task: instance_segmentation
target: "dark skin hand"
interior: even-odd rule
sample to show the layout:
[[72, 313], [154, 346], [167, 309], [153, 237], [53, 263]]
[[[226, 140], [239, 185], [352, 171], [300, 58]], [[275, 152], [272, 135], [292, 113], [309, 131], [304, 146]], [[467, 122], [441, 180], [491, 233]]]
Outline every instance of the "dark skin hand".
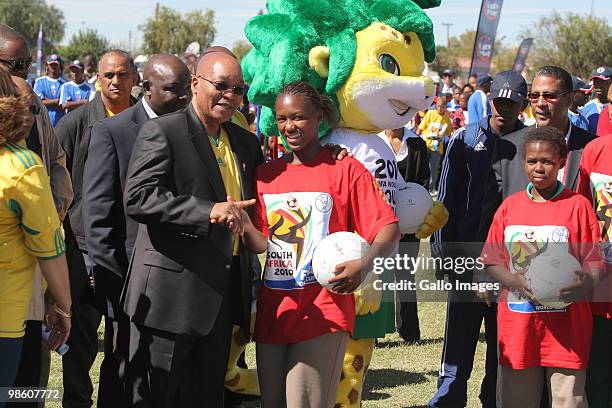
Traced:
[[393, 247], [392, 243], [400, 241], [400, 233], [398, 223], [393, 223], [387, 225], [381, 229], [375, 238], [372, 244], [363, 258], [344, 262], [336, 265], [335, 272], [336, 276], [332, 278], [327, 283], [334, 284], [332, 292], [340, 294], [350, 294], [356, 290], [366, 276], [368, 272], [372, 270], [372, 265], [375, 258], [388, 256], [391, 252]]
[[211, 224], [224, 224], [234, 233], [242, 235], [245, 231], [245, 226], [244, 224], [245, 220], [243, 216], [244, 209], [255, 204], [257, 200], [253, 199], [240, 201], [235, 201], [231, 196], [227, 196], [227, 202], [215, 203], [209, 216]]
[[[486, 268], [488, 273], [505, 287], [512, 289], [518, 289], [530, 302], [539, 304], [532, 292], [530, 287], [523, 273], [511, 274], [507, 268], [496, 265], [491, 265]], [[478, 296], [482, 299], [490, 306], [490, 298], [488, 292], [485, 294], [481, 292], [477, 292]]]
[[581, 301], [590, 300], [594, 286], [594, 280], [591, 274], [580, 271], [575, 271], [577, 278], [576, 283], [567, 286], [560, 289], [557, 294], [558, 298], [562, 301], [569, 303], [576, 301]]

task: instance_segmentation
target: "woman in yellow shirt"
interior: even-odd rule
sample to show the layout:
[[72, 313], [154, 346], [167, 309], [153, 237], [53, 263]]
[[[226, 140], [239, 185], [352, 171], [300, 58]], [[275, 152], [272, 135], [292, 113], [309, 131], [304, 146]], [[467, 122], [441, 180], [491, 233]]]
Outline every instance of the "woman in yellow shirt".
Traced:
[[[33, 115], [38, 108], [31, 96], [19, 96], [10, 75], [6, 69], [0, 67], [0, 387], [9, 387], [13, 385], [19, 362], [28, 304], [31, 296], [35, 265], [39, 263], [44, 278], [55, 301], [47, 312], [46, 325], [51, 329], [48, 344], [54, 350], [67, 340], [71, 326], [71, 301], [67, 267], [64, 255], [64, 243], [59, 221], [51, 193], [50, 181], [41, 160], [36, 154], [24, 147], [22, 140], [29, 132], [34, 122]], [[5, 404], [0, 402], [0, 408]]]

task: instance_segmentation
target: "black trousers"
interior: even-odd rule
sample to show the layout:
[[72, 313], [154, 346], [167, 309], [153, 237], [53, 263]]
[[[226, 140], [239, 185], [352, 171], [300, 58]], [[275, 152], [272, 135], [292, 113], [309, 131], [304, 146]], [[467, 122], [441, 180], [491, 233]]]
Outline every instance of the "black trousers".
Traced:
[[91, 407], [93, 403], [92, 397], [93, 387], [89, 373], [99, 350], [97, 331], [101, 320], [101, 315], [94, 305], [93, 291], [89, 283], [89, 277], [92, 265], [88, 257], [78, 249], [76, 243], [66, 240], [66, 254], [69, 271], [72, 300], [72, 328], [67, 343], [71, 349], [62, 357], [63, 373], [63, 383], [64, 391], [62, 403], [64, 408], [72, 408]]
[[105, 316], [104, 349], [104, 356], [100, 366], [99, 379], [98, 399], [97, 404], [98, 408], [114, 408], [129, 407], [131, 404], [131, 399], [129, 395], [131, 391], [126, 385], [127, 375], [127, 365], [130, 337], [130, 324], [129, 317], [124, 314], [118, 314], [116, 320]]
[[[15, 381], [14, 387], [28, 387], [45, 388], [48, 382], [50, 367], [50, 351], [47, 346], [43, 344], [41, 333], [42, 321], [26, 321], [26, 325], [18, 371]], [[30, 403], [21, 402], [19, 403], [7, 403], [7, 408], [35, 408], [45, 405], [42, 403], [28, 402]]]
[[130, 330], [130, 357], [128, 367], [128, 376], [133, 394], [133, 406], [141, 408], [207, 407], [224, 408], [224, 385], [233, 323], [237, 321], [240, 299], [240, 270], [239, 263], [235, 257], [231, 270], [232, 277], [227, 286], [218, 315], [212, 329], [208, 335], [199, 337], [183, 334], [176, 334], [142, 326], [132, 326]]
[[[398, 332], [405, 341], [411, 342], [420, 340], [420, 331], [417, 304], [416, 291], [403, 290], [397, 292], [397, 296], [400, 321], [398, 327]], [[412, 258], [417, 258], [419, 254], [420, 240], [413, 234], [403, 236], [400, 242], [400, 254], [405, 254]], [[406, 270], [399, 272], [395, 270], [396, 280], [408, 280], [415, 281], [414, 271]]]

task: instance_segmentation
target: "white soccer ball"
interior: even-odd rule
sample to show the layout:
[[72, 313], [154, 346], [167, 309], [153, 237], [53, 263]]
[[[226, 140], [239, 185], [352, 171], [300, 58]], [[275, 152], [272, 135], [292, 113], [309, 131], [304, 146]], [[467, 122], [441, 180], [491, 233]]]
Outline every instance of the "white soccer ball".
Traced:
[[566, 251], [555, 251], [553, 250], [537, 256], [531, 263], [525, 277], [531, 288], [531, 290], [538, 302], [544, 306], [558, 308], [564, 307], [569, 304], [558, 299], [557, 294], [560, 289], [576, 282], [578, 278], [574, 271], [581, 271], [581, 266], [577, 259]]
[[327, 236], [320, 241], [314, 251], [312, 261], [312, 268], [314, 276], [321, 285], [330, 291], [334, 286], [328, 283], [329, 279], [335, 276], [334, 272], [336, 265], [347, 261], [361, 258], [367, 252], [369, 245], [365, 239], [355, 233], [349, 232], [337, 232]]
[[433, 206], [433, 201], [428, 191], [421, 185], [414, 183], [406, 183], [406, 186], [398, 191], [396, 202], [396, 214], [399, 221], [399, 226], [401, 234], [414, 234], [422, 223], [430, 210]]

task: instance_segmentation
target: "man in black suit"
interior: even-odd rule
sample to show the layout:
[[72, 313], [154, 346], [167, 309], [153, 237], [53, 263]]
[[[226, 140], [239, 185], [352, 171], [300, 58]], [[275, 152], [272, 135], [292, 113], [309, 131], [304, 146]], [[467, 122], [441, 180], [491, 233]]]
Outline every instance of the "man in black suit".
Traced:
[[184, 108], [191, 100], [190, 74], [186, 66], [175, 56], [164, 54], [151, 56], [144, 68], [143, 79], [144, 97], [132, 107], [110, 118], [96, 122], [93, 126], [87, 159], [83, 177], [83, 215], [88, 255], [92, 262], [95, 281], [95, 297], [98, 308], [105, 315], [104, 356], [100, 369], [100, 383], [98, 395], [98, 407], [116, 407], [129, 405], [128, 399], [122, 399], [124, 388], [125, 362], [128, 356], [129, 332], [129, 319], [122, 311], [119, 305], [119, 299], [136, 237], [138, 226], [137, 222], [127, 217], [124, 210], [123, 195], [127, 170], [135, 139], [141, 126], [148, 120]]
[[71, 351], [62, 357], [64, 394], [62, 403], [64, 407], [91, 407], [93, 387], [89, 373], [98, 351], [97, 331], [101, 318], [100, 313], [95, 306], [89, 279], [92, 275], [92, 264], [88, 256], [82, 212], [83, 180], [84, 165], [87, 159], [92, 127], [97, 121], [121, 112], [133, 105], [135, 101], [131, 99], [130, 93], [135, 77], [135, 66], [129, 54], [119, 50], [111, 50], [101, 57], [98, 69], [97, 79], [101, 89], [91, 102], [69, 113], [61, 119], [55, 130], [59, 141], [66, 153], [67, 167], [71, 174], [74, 199], [64, 222], [66, 237], [66, 255], [68, 263], [73, 304], [73, 325], [68, 342]]
[[[536, 122], [537, 127], [552, 126], [559, 130], [566, 138], [569, 148], [568, 156], [565, 167], [559, 172], [559, 179], [568, 189], [575, 191], [577, 186], [579, 171], [579, 165], [583, 148], [597, 136], [573, 125], [569, 120], [568, 111], [574, 98], [572, 80], [570, 74], [563, 69], [555, 66], [545, 66], [538, 70], [532, 83], [531, 91], [528, 95]], [[503, 199], [512, 194], [524, 190], [529, 182], [524, 170], [524, 163], [523, 140], [530, 127], [527, 127], [508, 135], [501, 139], [496, 147], [497, 151], [494, 154], [493, 166], [501, 186]]]
[[[122, 298], [124, 309], [138, 328], [138, 348], [130, 351], [130, 366], [142, 369], [137, 377], [135, 406], [200, 407], [223, 407], [224, 382], [233, 322], [249, 333], [254, 255], [248, 252], [228, 226], [239, 234], [242, 228], [239, 212], [254, 203], [255, 168], [264, 161], [258, 143], [253, 134], [228, 121], [241, 102], [245, 86], [238, 61], [228, 54], [216, 51], [204, 54], [199, 61], [191, 84], [194, 97], [188, 108], [144, 123], [135, 142], [126, 180], [125, 201], [127, 214], [140, 223], [137, 239]], [[228, 201], [229, 194], [237, 201]]]

